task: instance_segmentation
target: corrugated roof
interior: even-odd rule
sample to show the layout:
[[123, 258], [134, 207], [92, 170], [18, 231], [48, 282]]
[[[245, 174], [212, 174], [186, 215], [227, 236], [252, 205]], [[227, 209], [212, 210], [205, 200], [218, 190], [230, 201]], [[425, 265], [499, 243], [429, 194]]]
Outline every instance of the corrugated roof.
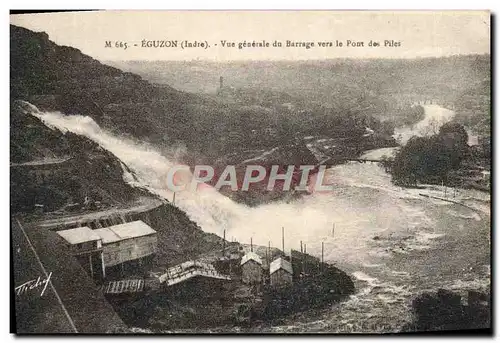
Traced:
[[68, 243], [73, 244], [78, 244], [86, 242], [101, 240], [100, 236], [88, 227], [79, 227], [77, 228], [59, 231], [56, 233], [65, 239]]
[[117, 225], [95, 230], [96, 233], [102, 238], [103, 244], [111, 243], [122, 240], [144, 236], [157, 233], [156, 231], [150, 227], [150, 226], [139, 220], [140, 221], [135, 221]]
[[293, 274], [293, 271], [292, 266], [290, 262], [282, 258], [279, 258], [271, 262], [270, 267], [270, 274], [272, 274], [278, 270], [281, 269], [283, 269], [291, 274]]
[[240, 265], [242, 265], [251, 260], [255, 261], [256, 262], [261, 265], [262, 265], [262, 261], [260, 257], [260, 256], [253, 252], [249, 252], [243, 256], [241, 260]]

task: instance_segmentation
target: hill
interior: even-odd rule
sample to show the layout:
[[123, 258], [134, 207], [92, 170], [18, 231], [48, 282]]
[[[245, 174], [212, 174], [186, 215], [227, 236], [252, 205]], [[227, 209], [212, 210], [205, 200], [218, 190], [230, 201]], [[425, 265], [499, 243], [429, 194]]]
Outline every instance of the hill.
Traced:
[[[299, 99], [311, 106], [319, 104], [336, 109], [354, 109], [364, 99], [370, 99], [362, 104], [371, 106], [372, 114], [388, 118], [405, 114], [394, 110], [395, 106], [414, 101], [432, 99], [443, 104], [458, 106], [464, 102], [464, 94], [474, 98], [474, 93], [489, 94], [490, 72], [490, 55], [461, 55], [437, 58], [403, 59], [335, 59], [316, 61], [263, 61], [222, 63], [205, 61], [108, 61], [110, 65], [118, 66], [123, 70], [136, 73], [153, 83], [168, 84], [178, 89], [201, 94], [215, 94], [219, 86], [219, 76], [223, 77], [225, 89], [251, 89], [253, 93], [265, 91], [284, 94], [283, 98], [284, 102], [290, 102], [290, 98]], [[490, 113], [475, 113], [480, 117]]]
[[[150, 143], [160, 150], [169, 151], [175, 146], [186, 147], [178, 162], [190, 165], [203, 164], [218, 166], [221, 161], [227, 164], [240, 165], [250, 158], [259, 163], [258, 157], [265, 151], [274, 149], [279, 152], [274, 155], [273, 163], [284, 166], [291, 164], [308, 164], [312, 157], [302, 139], [306, 136], [320, 133], [330, 137], [351, 136], [344, 153], [361, 150], [367, 125], [381, 132], [380, 143], [369, 141], [370, 148], [387, 144], [387, 137], [392, 133], [372, 116], [368, 98], [347, 110], [340, 108], [310, 107], [308, 101], [297, 107], [285, 109], [282, 105], [282, 96], [273, 97], [265, 104], [259, 104], [261, 97], [232, 101], [178, 91], [167, 85], [154, 85], [137, 75], [105, 65], [74, 48], [55, 45], [45, 33], [35, 33], [21, 27], [11, 26], [11, 98], [28, 101], [43, 111], [59, 111], [65, 114], [80, 114], [88, 116], [95, 120], [99, 126], [112, 132]], [[259, 191], [250, 195], [251, 199], [236, 197], [237, 200], [249, 203], [259, 203], [269, 199]], [[356, 103], [358, 97], [352, 97], [349, 103]], [[345, 97], [351, 97], [350, 92], [345, 92]]]

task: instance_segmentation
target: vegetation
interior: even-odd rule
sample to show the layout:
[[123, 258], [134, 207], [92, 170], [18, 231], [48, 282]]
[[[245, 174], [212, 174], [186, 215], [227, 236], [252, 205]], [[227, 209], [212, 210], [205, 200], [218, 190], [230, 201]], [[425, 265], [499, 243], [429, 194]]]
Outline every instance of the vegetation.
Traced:
[[458, 293], [444, 289], [440, 289], [434, 293], [423, 293], [412, 301], [412, 308], [414, 316], [413, 322], [406, 325], [402, 331], [433, 331], [456, 330], [484, 329], [491, 332], [491, 300], [489, 294], [473, 291], [469, 291], [467, 295], [467, 299], [462, 299], [462, 296]]
[[458, 169], [462, 161], [467, 157], [469, 150], [467, 143], [468, 139], [467, 133], [462, 125], [454, 123], [446, 123], [439, 129], [439, 133], [428, 137], [414, 137], [410, 139], [406, 145], [402, 147], [395, 157], [390, 170], [394, 182], [398, 184], [411, 186], [415, 185], [419, 182], [446, 182], [450, 171]]
[[488, 137], [491, 135], [491, 93], [490, 80], [486, 80], [477, 85], [475, 85], [463, 92], [456, 102], [456, 121], [460, 122], [469, 127], [472, 131], [481, 136]]

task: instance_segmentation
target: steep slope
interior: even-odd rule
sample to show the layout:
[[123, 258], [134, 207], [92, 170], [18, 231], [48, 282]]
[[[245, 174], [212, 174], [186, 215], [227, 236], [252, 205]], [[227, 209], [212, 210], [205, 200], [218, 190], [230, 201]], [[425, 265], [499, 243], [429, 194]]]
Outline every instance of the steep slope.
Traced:
[[[46, 33], [35, 33], [23, 28], [11, 26], [11, 98], [28, 100], [42, 110], [57, 110], [67, 114], [81, 114], [90, 116], [102, 127], [111, 131], [130, 135], [138, 139], [148, 141], [160, 147], [169, 147], [180, 144], [186, 147], [188, 152], [183, 161], [191, 165], [197, 162], [211, 164], [218, 158], [258, 145], [262, 150], [275, 148], [275, 142], [268, 142], [264, 129], [278, 132], [274, 140], [286, 144], [297, 135], [304, 125], [312, 130], [334, 127], [329, 134], [335, 135], [344, 125], [344, 120], [331, 120], [336, 116], [359, 117], [355, 125], [363, 131], [370, 115], [381, 111], [378, 104], [376, 109], [363, 109], [369, 100], [365, 100], [360, 103], [359, 92], [336, 92], [336, 99], [349, 98], [344, 103], [353, 104], [350, 112], [338, 108], [333, 111], [326, 111], [322, 108], [311, 107], [304, 113], [284, 111], [281, 105], [282, 99], [278, 97], [271, 110], [250, 104], [230, 103], [209, 97], [182, 92], [165, 85], [152, 85], [137, 75], [107, 66], [71, 47], [59, 46], [50, 41]], [[264, 132], [257, 131], [257, 137], [249, 135], [250, 125], [256, 126]], [[331, 90], [322, 90], [331, 94]], [[290, 161], [282, 161], [284, 165]]]
[[46, 126], [37, 118], [31, 115], [32, 108], [29, 104], [19, 101], [11, 103], [10, 127], [11, 131], [10, 143], [11, 179], [11, 212], [32, 212], [36, 206], [43, 206], [43, 212], [51, 212], [57, 210], [72, 212], [79, 210], [115, 206], [121, 205], [132, 202], [142, 196], [147, 196], [146, 192], [128, 185], [123, 178], [124, 167], [116, 157], [89, 139], [68, 132], [64, 134], [57, 130], [53, 130]]
[[95, 119], [100, 125], [104, 124], [109, 129], [114, 129], [124, 133], [128, 133], [140, 138], [162, 134], [156, 130], [164, 126], [159, 116], [148, 115], [148, 112], [153, 112], [152, 102], [159, 97], [164, 101], [157, 106], [166, 110], [182, 112], [182, 108], [175, 108], [176, 104], [184, 104], [189, 96], [167, 87], [158, 88], [143, 80], [139, 76], [129, 73], [124, 73], [115, 68], [107, 66], [71, 47], [59, 46], [50, 41], [46, 33], [36, 33], [20, 27], [11, 26], [11, 98], [28, 100], [42, 110], [56, 110], [69, 114], [79, 113], [88, 115]]

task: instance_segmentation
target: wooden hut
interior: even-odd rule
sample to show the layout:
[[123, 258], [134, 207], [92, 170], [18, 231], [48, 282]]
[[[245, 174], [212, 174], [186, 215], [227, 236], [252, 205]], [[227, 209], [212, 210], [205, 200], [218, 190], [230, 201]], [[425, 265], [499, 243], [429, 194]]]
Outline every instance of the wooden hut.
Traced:
[[253, 252], [249, 252], [243, 256], [240, 263], [242, 276], [242, 282], [246, 284], [260, 284], [262, 281], [262, 261], [259, 255]]
[[280, 257], [272, 262], [271, 261], [270, 268], [270, 282], [272, 286], [281, 286], [292, 283], [292, 279], [293, 271], [292, 266], [290, 262]]

